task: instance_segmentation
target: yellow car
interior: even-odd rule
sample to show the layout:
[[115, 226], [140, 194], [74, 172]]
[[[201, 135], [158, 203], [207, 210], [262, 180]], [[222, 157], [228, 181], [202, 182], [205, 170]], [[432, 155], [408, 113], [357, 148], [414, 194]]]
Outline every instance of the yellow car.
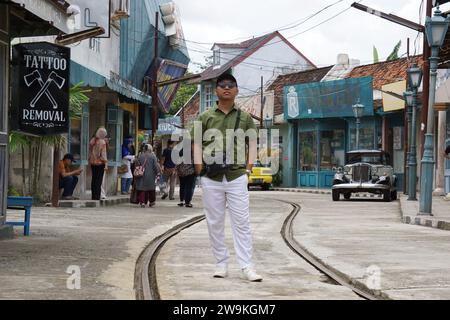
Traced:
[[249, 186], [259, 186], [264, 190], [269, 190], [273, 180], [272, 174], [272, 170], [268, 167], [264, 167], [261, 163], [257, 162], [253, 167], [252, 171], [249, 177], [248, 187]]

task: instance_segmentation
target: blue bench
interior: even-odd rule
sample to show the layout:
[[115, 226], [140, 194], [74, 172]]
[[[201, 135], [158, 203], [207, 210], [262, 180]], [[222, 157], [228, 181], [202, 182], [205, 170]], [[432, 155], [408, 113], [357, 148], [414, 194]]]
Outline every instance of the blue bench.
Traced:
[[33, 201], [33, 197], [12, 197], [8, 196], [7, 199], [7, 208], [13, 210], [24, 210], [25, 212], [24, 222], [6, 222], [7, 225], [16, 226], [23, 226], [24, 228], [24, 234], [25, 236], [29, 236], [30, 226], [30, 221], [31, 209]]

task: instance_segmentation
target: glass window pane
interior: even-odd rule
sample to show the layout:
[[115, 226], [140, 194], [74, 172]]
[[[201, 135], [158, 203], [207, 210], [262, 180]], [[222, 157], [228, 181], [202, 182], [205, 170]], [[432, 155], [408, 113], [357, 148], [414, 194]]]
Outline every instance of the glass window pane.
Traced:
[[[359, 149], [361, 150], [365, 149], [367, 150], [371, 150], [375, 148], [374, 143], [374, 128], [361, 128], [360, 130], [359, 145]], [[350, 134], [351, 133], [349, 150], [352, 151], [352, 150], [356, 150], [356, 129], [354, 128], [350, 130]]]
[[116, 162], [116, 149], [117, 148], [116, 143], [116, 124], [108, 124], [106, 130], [107, 128], [109, 142], [107, 146], [107, 151], [108, 161]]
[[320, 171], [332, 171], [334, 167], [345, 166], [345, 151], [344, 138], [345, 132], [342, 128], [338, 130], [324, 131], [321, 132], [321, 138], [320, 142], [321, 146], [321, 158]]
[[317, 171], [317, 139], [315, 130], [310, 132], [303, 132], [299, 134], [299, 149], [300, 153], [299, 160], [299, 169], [302, 171]]

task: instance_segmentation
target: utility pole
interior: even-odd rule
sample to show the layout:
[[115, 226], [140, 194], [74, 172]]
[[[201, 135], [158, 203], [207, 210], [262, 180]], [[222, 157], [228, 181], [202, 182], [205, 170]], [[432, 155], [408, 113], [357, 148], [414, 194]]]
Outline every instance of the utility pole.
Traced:
[[157, 84], [158, 68], [158, 57], [159, 23], [159, 13], [157, 10], [155, 17], [155, 28], [154, 51], [154, 71], [152, 85], [152, 134], [151, 143], [153, 146], [157, 130], [158, 118], [158, 88]]
[[261, 77], [261, 88], [260, 86], [261, 94], [261, 102], [260, 119], [260, 129], [263, 129], [263, 110], [264, 106], [263, 97], [264, 93], [263, 92], [263, 88], [264, 82], [263, 84], [264, 79], [262, 75]]

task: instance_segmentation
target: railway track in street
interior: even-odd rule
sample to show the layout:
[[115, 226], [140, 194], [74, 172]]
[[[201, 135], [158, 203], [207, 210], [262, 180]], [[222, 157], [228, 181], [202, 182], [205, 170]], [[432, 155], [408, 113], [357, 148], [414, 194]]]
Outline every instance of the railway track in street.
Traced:
[[329, 268], [322, 262], [312, 255], [299, 244], [295, 239], [293, 231], [293, 222], [300, 212], [301, 208], [299, 204], [294, 202], [278, 200], [278, 201], [290, 204], [293, 208], [293, 210], [286, 219], [281, 230], [281, 234], [284, 240], [291, 250], [297, 254], [319, 271], [340, 285], [347, 287], [359, 296], [367, 300], [382, 300], [383, 298], [370, 292], [363, 287], [359, 287], [355, 284], [350, 282], [346, 277]]
[[[136, 300], [159, 300], [161, 299], [158, 287], [156, 269], [156, 261], [159, 253], [166, 242], [181, 232], [203, 221], [206, 217], [202, 215], [193, 218], [176, 226], [154, 239], [144, 250], [141, 254], [136, 264], [134, 284], [136, 293]], [[364, 287], [350, 281], [344, 276], [337, 271], [329, 268], [322, 262], [304, 249], [295, 239], [293, 231], [293, 227], [294, 221], [300, 213], [301, 208], [299, 204], [294, 202], [281, 200], [275, 200], [291, 205], [293, 209], [284, 222], [280, 233], [287, 246], [295, 253], [336, 284], [347, 287], [360, 297], [367, 300], [382, 300], [384, 298], [371, 292]]]

